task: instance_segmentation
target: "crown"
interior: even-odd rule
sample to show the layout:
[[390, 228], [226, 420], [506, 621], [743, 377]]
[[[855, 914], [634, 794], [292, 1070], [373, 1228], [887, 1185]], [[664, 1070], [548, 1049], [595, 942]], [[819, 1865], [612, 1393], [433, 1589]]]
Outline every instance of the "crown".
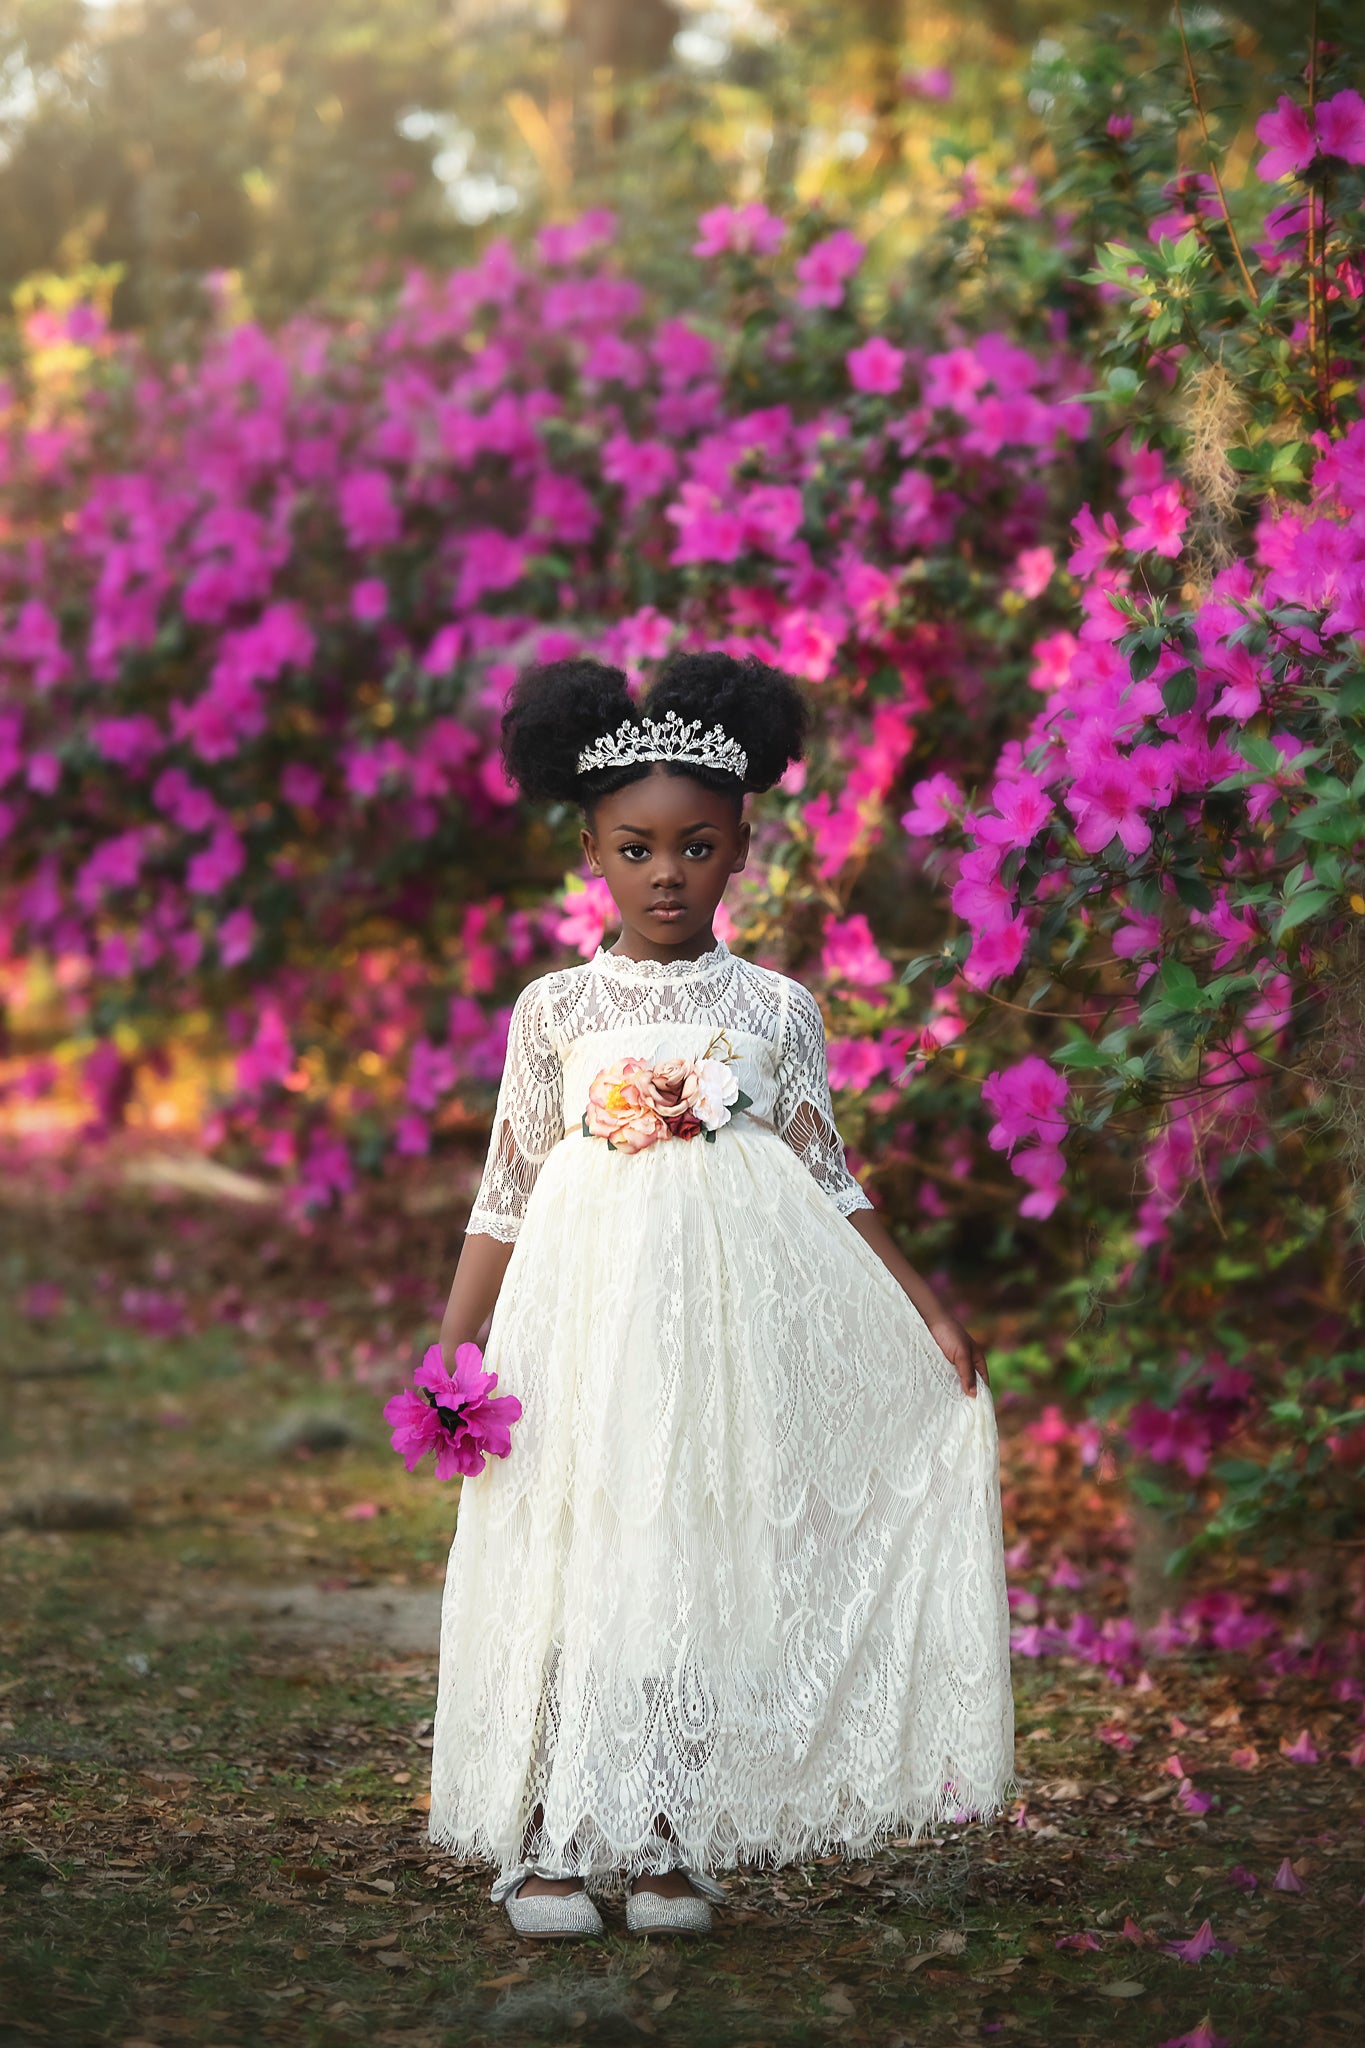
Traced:
[[672, 709], [659, 722], [647, 716], [638, 723], [625, 719], [614, 734], [605, 735], [578, 754], [577, 772], [615, 767], [648, 760], [671, 760], [728, 771], [742, 778], [747, 767], [748, 753], [717, 724], [702, 736], [700, 720], [684, 723]]

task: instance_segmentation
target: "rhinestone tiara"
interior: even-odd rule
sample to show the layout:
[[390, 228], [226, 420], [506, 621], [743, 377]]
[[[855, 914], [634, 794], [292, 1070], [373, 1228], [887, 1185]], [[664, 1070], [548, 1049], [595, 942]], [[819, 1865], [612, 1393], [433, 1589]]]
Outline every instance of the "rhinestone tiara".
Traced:
[[639, 722], [624, 720], [614, 734], [605, 735], [579, 753], [577, 764], [578, 773], [632, 764], [639, 761], [670, 760], [727, 771], [741, 778], [747, 768], [748, 753], [717, 724], [703, 736], [700, 720], [685, 723], [670, 709], [659, 722], [645, 715]]

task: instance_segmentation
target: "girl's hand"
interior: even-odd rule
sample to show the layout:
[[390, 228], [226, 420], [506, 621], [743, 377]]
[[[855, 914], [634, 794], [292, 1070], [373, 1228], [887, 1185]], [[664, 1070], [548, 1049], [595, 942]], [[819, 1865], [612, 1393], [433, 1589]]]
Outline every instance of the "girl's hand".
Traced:
[[928, 1323], [929, 1332], [955, 1369], [964, 1392], [974, 1399], [977, 1393], [976, 1382], [977, 1376], [990, 1385], [983, 1348], [956, 1318], [944, 1316]]

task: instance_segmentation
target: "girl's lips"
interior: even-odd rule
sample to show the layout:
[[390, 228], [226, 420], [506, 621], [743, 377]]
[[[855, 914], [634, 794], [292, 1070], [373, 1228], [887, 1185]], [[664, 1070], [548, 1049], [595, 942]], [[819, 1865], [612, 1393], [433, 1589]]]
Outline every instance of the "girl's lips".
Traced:
[[666, 921], [676, 921], [685, 914], [685, 905], [655, 905], [650, 908], [650, 914]]

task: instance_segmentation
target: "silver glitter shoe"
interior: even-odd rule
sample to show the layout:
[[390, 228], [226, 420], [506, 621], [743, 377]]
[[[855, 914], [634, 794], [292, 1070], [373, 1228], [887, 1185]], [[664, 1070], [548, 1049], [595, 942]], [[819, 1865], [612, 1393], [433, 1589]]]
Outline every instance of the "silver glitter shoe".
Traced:
[[604, 1924], [598, 1911], [584, 1888], [569, 1894], [537, 1894], [523, 1899], [519, 1894], [527, 1878], [533, 1875], [551, 1878], [567, 1875], [533, 1866], [519, 1866], [500, 1875], [490, 1894], [492, 1902], [504, 1906], [514, 1931], [523, 1937], [551, 1939], [595, 1936], [604, 1933]]
[[693, 1888], [693, 1895], [673, 1898], [648, 1890], [629, 1890], [626, 1901], [626, 1923], [629, 1931], [635, 1933], [667, 1933], [706, 1935], [712, 1931], [711, 1901], [724, 1905], [728, 1896], [721, 1886], [703, 1873], [683, 1867], [680, 1872]]

